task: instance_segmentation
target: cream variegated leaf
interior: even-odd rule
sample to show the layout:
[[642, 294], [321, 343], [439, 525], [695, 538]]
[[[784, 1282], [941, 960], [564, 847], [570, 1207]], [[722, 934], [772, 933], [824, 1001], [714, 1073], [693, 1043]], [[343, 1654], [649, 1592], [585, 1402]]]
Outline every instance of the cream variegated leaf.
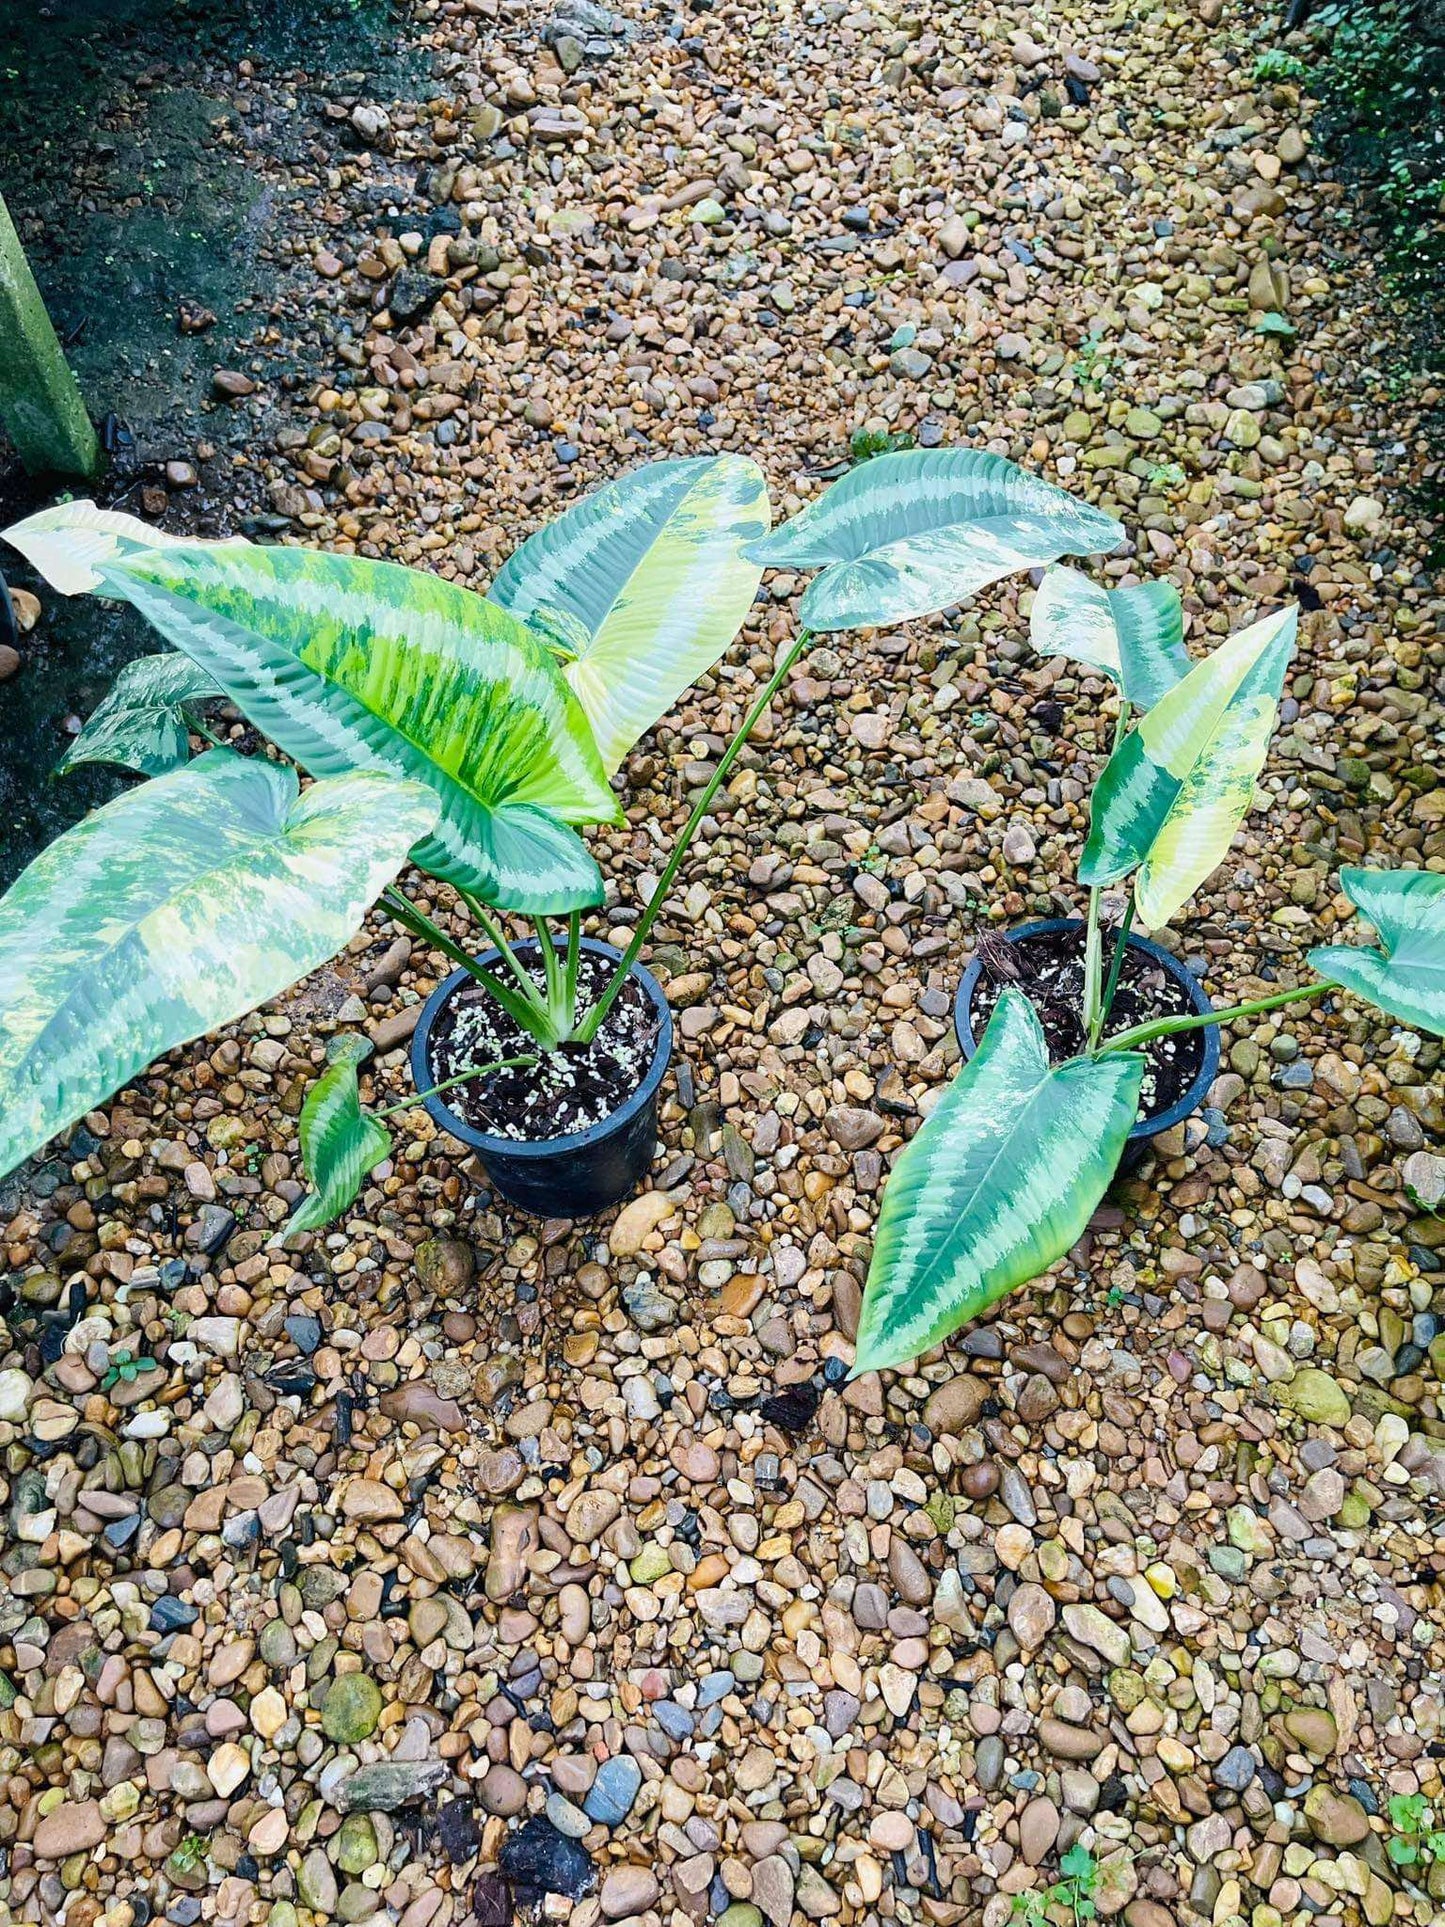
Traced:
[[1076, 1242], [1111, 1180], [1136, 1119], [1145, 1059], [1126, 1051], [1051, 1066], [1041, 1022], [1021, 990], [1005, 988], [974, 1057], [963, 1065], [944, 1097], [898, 1158], [886, 1183], [859, 1325], [854, 1374], [907, 1363], [989, 1308], [1009, 1291], [1043, 1273]]
[[58, 774], [84, 763], [114, 764], [150, 776], [163, 774], [189, 759], [188, 710], [224, 694], [209, 673], [180, 651], [140, 657], [123, 668], [57, 767]]
[[215, 749], [177, 770], [131, 789], [69, 830], [31, 862], [0, 902], [0, 1174], [30, 1156], [58, 1131], [103, 1102], [164, 1052], [240, 1017], [327, 961], [358, 929], [368, 907], [436, 817], [436, 798], [428, 788], [374, 772], [354, 772], [317, 783], [299, 796], [296, 774], [284, 766]]
[[299, 1117], [298, 1134], [305, 1172], [311, 1187], [281, 1231], [270, 1241], [273, 1249], [294, 1234], [328, 1225], [354, 1202], [368, 1173], [391, 1154], [391, 1137], [381, 1120], [361, 1108], [357, 1069], [371, 1053], [372, 1045], [353, 1033], [334, 1038], [328, 1050], [328, 1066], [307, 1094]]
[[680, 694], [723, 655], [747, 615], [760, 578], [762, 565], [747, 560], [742, 550], [767, 532], [771, 511], [762, 471], [746, 456], [725, 455], [653, 462], [602, 486], [534, 535], [509, 559], [489, 591], [490, 599], [561, 647], [567, 677], [591, 724], [604, 767], [612, 774], [641, 735], [669, 710]]
[[202, 546], [204, 539], [172, 535], [122, 511], [102, 509], [89, 500], [79, 499], [58, 503], [3, 531], [4, 538], [20, 551], [53, 588], [67, 596], [100, 590], [100, 569], [124, 554], [154, 547]]
[[806, 628], [820, 631], [891, 624], [945, 609], [1010, 573], [1052, 562], [1062, 555], [1109, 552], [1124, 538], [1121, 524], [999, 455], [968, 449], [906, 450], [879, 455], [844, 475], [794, 518], [748, 548], [748, 554], [768, 568], [822, 569], [803, 597], [799, 615]]
[[1445, 1035], [1445, 874], [1420, 870], [1396, 871], [1344, 868], [1339, 875], [1342, 889], [1379, 935], [1379, 948], [1336, 945], [1318, 947], [1309, 953], [1308, 964], [1318, 975], [1366, 999], [1395, 1019], [1437, 1035]]
[[[316, 776], [369, 767], [428, 785], [440, 800], [436, 830], [413, 853], [417, 865], [494, 903], [530, 913], [562, 913], [600, 900], [597, 868], [569, 824], [614, 820], [618, 812], [587, 723], [554, 652], [531, 630], [482, 597], [428, 573], [356, 556], [245, 543], [195, 544], [155, 536], [147, 549], [104, 527], [97, 536], [91, 504], [69, 504], [5, 532], [62, 588], [77, 582], [133, 604], [173, 644], [206, 670], [257, 728]], [[63, 513], [75, 511], [80, 560], [67, 558]]]
[[1120, 686], [1127, 701], [1137, 709], [1150, 709], [1190, 670], [1191, 662], [1183, 641], [1183, 608], [1178, 592], [1166, 581], [1156, 580], [1111, 591], [1068, 566], [1047, 569], [1032, 604], [1030, 644], [1039, 655], [1064, 655], [1102, 670]]
[[1264, 764], [1295, 639], [1298, 610], [1292, 605], [1234, 635], [1198, 664], [1149, 710], [1110, 758], [1094, 791], [1090, 832], [1079, 874], [1087, 886], [1107, 885], [1138, 869], [1134, 889], [1139, 920], [1154, 930], [1167, 923], [1222, 860], [1253, 801], [1256, 781]]

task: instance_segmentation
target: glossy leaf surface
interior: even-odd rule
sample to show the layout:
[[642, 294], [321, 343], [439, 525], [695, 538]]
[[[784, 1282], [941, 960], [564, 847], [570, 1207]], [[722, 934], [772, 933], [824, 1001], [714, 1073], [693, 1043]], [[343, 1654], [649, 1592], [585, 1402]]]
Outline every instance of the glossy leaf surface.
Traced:
[[1030, 645], [1041, 655], [1061, 654], [1101, 669], [1119, 685], [1129, 703], [1137, 709], [1150, 709], [1192, 668], [1183, 640], [1184, 626], [1181, 599], [1171, 583], [1157, 580], [1116, 590], [1107, 589], [1076, 570], [1057, 565], [1046, 572], [1036, 594], [1030, 618]]
[[294, 770], [215, 749], [177, 770], [131, 789], [69, 830], [29, 865], [0, 902], [0, 1173], [31, 1155], [59, 1130], [103, 1102], [164, 1052], [236, 1019], [320, 966], [354, 935], [367, 909], [435, 818], [436, 798], [429, 789], [368, 771], [316, 783], [300, 796]]
[[799, 616], [806, 628], [819, 631], [891, 624], [947, 608], [1004, 576], [1072, 554], [1102, 553], [1116, 548], [1124, 533], [1120, 523], [1000, 456], [967, 448], [884, 453], [851, 470], [790, 521], [750, 547], [749, 555], [769, 568], [822, 569], [803, 597]]
[[558, 644], [566, 657], [563, 673], [589, 719], [606, 772], [613, 773], [639, 737], [670, 709], [680, 694], [723, 655], [750, 610], [762, 567], [744, 556], [743, 545], [765, 535], [771, 518], [766, 481], [757, 465], [743, 456], [729, 455], [653, 462], [599, 488], [529, 539], [506, 563], [489, 592], [490, 599]]
[[854, 1374], [904, 1364], [985, 1311], [1011, 1290], [1043, 1273], [1077, 1241], [1114, 1174], [1138, 1110], [1144, 1058], [1125, 1051], [1051, 1066], [1040, 1021], [1022, 991], [1004, 989], [975, 1056], [962, 1067], [935, 1110], [899, 1156], [887, 1181], [860, 1321]]
[[1445, 1035], [1445, 875], [1421, 870], [1397, 871], [1344, 868], [1340, 874], [1341, 887], [1379, 935], [1379, 948], [1338, 945], [1317, 947], [1307, 957], [1310, 967], [1327, 980], [1355, 993], [1400, 1021], [1438, 1035]]
[[1110, 884], [1136, 869], [1135, 894], [1139, 920], [1152, 930], [1168, 922], [1222, 860], [1253, 801], [1255, 784], [1265, 760], [1295, 639], [1297, 612], [1293, 605], [1235, 634], [1194, 667], [1140, 721], [1108, 761], [1094, 792], [1090, 833], [1079, 872], [1089, 886]]
[[[205, 669], [258, 729], [316, 776], [369, 767], [429, 785], [441, 803], [436, 831], [413, 852], [417, 865], [492, 902], [531, 913], [559, 913], [600, 900], [597, 867], [567, 824], [611, 820], [618, 814], [586, 720], [554, 654], [532, 631], [484, 598], [425, 572], [355, 556], [244, 543], [196, 544], [156, 537], [152, 548], [136, 548], [124, 532], [99, 556], [92, 504], [69, 504], [6, 532], [60, 587], [84, 574], [87, 586], [133, 604], [166, 638]], [[78, 511], [77, 559], [64, 550], [65, 510]]]
[[187, 709], [223, 694], [213, 678], [187, 655], [178, 651], [142, 657], [124, 666], [57, 768], [58, 774], [84, 763], [113, 764], [150, 776], [161, 775], [189, 760]]
[[279, 1246], [294, 1233], [328, 1225], [354, 1202], [368, 1173], [391, 1154], [391, 1137], [382, 1121], [361, 1109], [357, 1069], [372, 1052], [369, 1042], [350, 1033], [333, 1039], [328, 1067], [310, 1088], [301, 1110], [298, 1133], [306, 1176], [312, 1188], [270, 1245]]

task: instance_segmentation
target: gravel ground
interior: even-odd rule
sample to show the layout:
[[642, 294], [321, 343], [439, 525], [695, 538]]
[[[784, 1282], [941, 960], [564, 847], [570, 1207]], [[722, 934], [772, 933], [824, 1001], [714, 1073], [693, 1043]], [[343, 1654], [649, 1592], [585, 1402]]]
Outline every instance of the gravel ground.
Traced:
[[[377, 1092], [404, 1094], [409, 1027], [444, 965], [377, 920], [335, 966], [232, 1032], [175, 1055], [0, 1194], [13, 1338], [0, 1375], [8, 1595], [0, 1606], [0, 1899], [23, 1921], [500, 1924], [541, 1880], [552, 1920], [1002, 1923], [1080, 1841], [1099, 1864], [1098, 1912], [1143, 1927], [1438, 1921], [1445, 1865], [1411, 1892], [1386, 1859], [1388, 1799], [1418, 1792], [1445, 1814], [1445, 1269], [1440, 1048], [1351, 1007], [1235, 1030], [1207, 1108], [1117, 1189], [1069, 1260], [916, 1371], [842, 1384], [888, 1161], [955, 1068], [949, 999], [980, 929], [1073, 909], [1087, 785], [1104, 749], [1100, 683], [1026, 652], [1024, 580], [941, 622], [814, 648], [730, 784], [653, 951], [679, 1016], [653, 1187], [611, 1219], [577, 1228], [501, 1215], [422, 1111], [343, 1225], [276, 1259], [263, 1244], [299, 1193], [294, 1117], [332, 1027], [370, 1026]], [[1340, 919], [1339, 862], [1445, 860], [1438, 606], [1404, 488], [1419, 465], [1411, 391], [1392, 382], [1391, 320], [1292, 88], [1250, 83], [1263, 11], [943, 8], [926, 18], [784, 3], [602, 13], [453, 0], [418, 8], [410, 37], [435, 74], [419, 102], [337, 94], [273, 194], [279, 299], [214, 405], [256, 414], [233, 490], [300, 538], [417, 562], [481, 586], [516, 541], [581, 490], [650, 454], [741, 448], [765, 463], [781, 512], [812, 496], [860, 426], [1007, 452], [1120, 513], [1138, 543], [1108, 571], [1165, 571], [1182, 587], [1195, 649], [1290, 592], [1307, 610], [1266, 799], [1176, 945], [1231, 992], [1289, 980]], [[625, 931], [694, 792], [791, 629], [790, 582], [778, 577], [732, 657], [630, 761], [628, 826], [598, 840], [616, 896], [597, 933]], [[253, 125], [290, 85], [262, 68], [233, 78]]]

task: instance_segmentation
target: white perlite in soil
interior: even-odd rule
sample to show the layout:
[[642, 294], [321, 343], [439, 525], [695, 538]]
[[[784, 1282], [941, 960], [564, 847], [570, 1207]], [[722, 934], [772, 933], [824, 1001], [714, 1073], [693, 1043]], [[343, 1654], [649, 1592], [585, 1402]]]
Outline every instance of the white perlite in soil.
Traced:
[[[474, 1065], [483, 1065], [533, 1053], [536, 1064], [504, 1071], [457, 1086], [445, 1094], [448, 1105], [473, 1128], [520, 1142], [537, 1142], [582, 1131], [611, 1117], [638, 1088], [651, 1065], [657, 1034], [656, 1016], [637, 982], [630, 978], [591, 1044], [544, 1052], [481, 985], [464, 985], [440, 1012], [427, 1047], [432, 1082], [441, 1083]], [[604, 992], [614, 969], [607, 959], [584, 954], [579, 965], [578, 1010], [584, 1014]]]

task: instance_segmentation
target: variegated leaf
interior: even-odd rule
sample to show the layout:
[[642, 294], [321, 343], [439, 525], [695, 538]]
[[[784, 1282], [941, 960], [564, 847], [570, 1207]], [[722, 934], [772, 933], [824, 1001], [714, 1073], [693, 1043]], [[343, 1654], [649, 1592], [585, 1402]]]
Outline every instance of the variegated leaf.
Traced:
[[1190, 670], [1191, 662], [1183, 641], [1183, 611], [1179, 594], [1168, 581], [1156, 580], [1115, 590], [1099, 585], [1078, 571], [1060, 565], [1047, 570], [1035, 596], [1031, 616], [1030, 644], [1041, 655], [1064, 655], [1103, 670], [1120, 686], [1127, 701], [1137, 709], [1149, 709]]
[[1001, 577], [1069, 555], [1112, 551], [1125, 534], [1118, 522], [1004, 458], [984, 451], [936, 449], [881, 454], [844, 475], [798, 515], [746, 551], [767, 568], [823, 568], [803, 597], [799, 615], [806, 628], [819, 631], [890, 624], [950, 607]]
[[1137, 1113], [1145, 1059], [1126, 1051], [1051, 1065], [1040, 1021], [1023, 992], [1005, 987], [974, 1057], [964, 1064], [934, 1111], [901, 1153], [886, 1183], [861, 1314], [853, 1375], [903, 1364], [939, 1343], [1018, 1286], [1042, 1274], [1078, 1240], [1114, 1174]]
[[762, 567], [745, 559], [742, 545], [765, 534], [771, 517], [766, 482], [757, 464], [740, 455], [656, 461], [606, 484], [535, 534], [507, 562], [489, 591], [490, 599], [559, 644], [568, 659], [564, 673], [587, 714], [606, 770], [611, 775], [640, 736], [668, 711], [682, 691], [722, 656], [748, 614]]
[[214, 749], [181, 768], [131, 789], [72, 828], [30, 863], [0, 903], [0, 1174], [31, 1155], [59, 1130], [101, 1103], [164, 1052], [243, 1015], [325, 962], [355, 933], [369, 904], [403, 865], [410, 845], [427, 834], [438, 805], [430, 789], [374, 772], [354, 772], [318, 783], [299, 796], [296, 774], [287, 767]]
[[1438, 1035], [1445, 1035], [1445, 874], [1417, 870], [1394, 871], [1347, 868], [1340, 872], [1341, 888], [1379, 934], [1379, 949], [1339, 945], [1317, 947], [1308, 956], [1309, 966], [1325, 979], [1357, 994], [1400, 1021]]
[[371, 1053], [372, 1045], [353, 1033], [335, 1037], [328, 1050], [329, 1065], [309, 1090], [299, 1117], [298, 1135], [306, 1174], [312, 1187], [281, 1231], [270, 1242], [274, 1249], [295, 1233], [328, 1225], [353, 1203], [367, 1174], [391, 1154], [391, 1138], [383, 1122], [361, 1108], [357, 1069]]
[[1095, 789], [1089, 836], [1079, 876], [1089, 886], [1110, 884], [1137, 868], [1134, 897], [1142, 925], [1156, 930], [1169, 920], [1222, 860], [1253, 801], [1255, 784], [1266, 757], [1295, 637], [1298, 610], [1292, 605], [1231, 637], [1197, 665], [1150, 710], [1110, 758]]
[[151, 776], [163, 774], [189, 759], [187, 709], [224, 694], [209, 674], [181, 651], [138, 658], [124, 667], [56, 769], [58, 774], [84, 763], [114, 764]]
[[[55, 590], [67, 596], [100, 590], [100, 569], [123, 554], [159, 546], [201, 546], [204, 539], [172, 535], [122, 511], [101, 509], [89, 500], [79, 499], [58, 503], [1, 532]], [[230, 539], [240, 545], [242, 538]]]
[[[253, 724], [316, 776], [370, 767], [429, 785], [441, 801], [437, 829], [412, 853], [419, 867], [505, 907], [536, 914], [565, 912], [600, 900], [601, 876], [569, 823], [615, 820], [617, 809], [585, 718], [552, 651], [531, 631], [481, 596], [423, 572], [355, 556], [239, 543], [182, 545], [161, 537], [147, 550], [120, 539], [113, 553], [97, 557], [88, 518], [79, 531], [89, 572], [103, 593], [131, 602], [170, 641], [208, 671]], [[6, 533], [42, 566], [54, 568], [63, 552], [62, 510], [51, 510], [36, 541], [35, 518]], [[76, 577], [61, 559], [57, 587]]]

